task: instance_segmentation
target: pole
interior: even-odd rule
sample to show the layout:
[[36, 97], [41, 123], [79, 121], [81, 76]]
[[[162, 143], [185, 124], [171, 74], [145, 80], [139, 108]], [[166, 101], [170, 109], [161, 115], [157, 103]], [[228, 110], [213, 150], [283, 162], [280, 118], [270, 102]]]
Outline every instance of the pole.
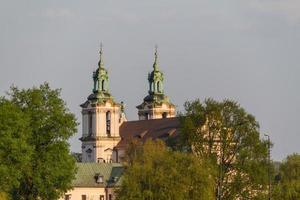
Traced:
[[271, 200], [271, 171], [270, 173], [271, 160], [270, 155], [271, 157], [270, 152], [270, 136], [268, 134], [264, 134], [268, 139], [268, 200]]

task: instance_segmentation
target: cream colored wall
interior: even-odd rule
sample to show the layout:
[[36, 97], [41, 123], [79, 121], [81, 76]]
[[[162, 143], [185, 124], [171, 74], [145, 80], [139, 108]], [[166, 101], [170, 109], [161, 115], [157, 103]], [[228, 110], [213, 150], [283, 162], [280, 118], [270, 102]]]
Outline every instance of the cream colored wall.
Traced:
[[[66, 194], [67, 195], [71, 194], [71, 200], [82, 200], [82, 195], [86, 195], [88, 197], [85, 199], [90, 200], [100, 200], [100, 195], [104, 195], [104, 200], [106, 200], [106, 194], [108, 200], [108, 195], [111, 194], [114, 200], [113, 189], [109, 188], [92, 187], [74, 187], [73, 190], [68, 191]], [[64, 200], [65, 195], [59, 199], [60, 200]], [[106, 193], [107, 190], [107, 195]]]
[[174, 107], [170, 107], [165, 104], [163, 104], [162, 107], [158, 107], [153, 109], [153, 119], [157, 119], [162, 118], [162, 115], [165, 111], [167, 114], [167, 118], [174, 117], [175, 117], [176, 113], [175, 114], [175, 109]]
[[[97, 106], [97, 128], [96, 155], [96, 159], [101, 158], [105, 160], [105, 162], [111, 162], [112, 158], [112, 150], [117, 144], [120, 140], [119, 134], [120, 118], [120, 106], [118, 105], [112, 105], [111, 103], [107, 102], [105, 105], [101, 106]], [[106, 112], [107, 112], [110, 111], [111, 115], [111, 137], [107, 137], [106, 128]]]
[[[106, 162], [110, 162], [112, 158], [112, 150], [120, 140], [119, 132], [119, 128], [121, 124], [121, 120], [120, 119], [121, 115], [120, 111], [121, 109], [119, 104], [113, 104], [109, 102], [104, 103], [106, 104], [98, 105], [95, 107], [88, 107], [83, 109], [82, 113], [83, 117], [82, 118], [82, 126], [83, 136], [88, 136], [88, 112], [93, 112], [92, 123], [92, 133], [96, 140], [94, 141], [83, 141], [82, 144], [85, 148], [82, 149], [83, 162], [97, 162], [98, 158], [102, 158]], [[106, 114], [109, 110], [111, 114], [111, 129], [110, 133], [111, 137], [108, 137], [106, 130]], [[93, 151], [91, 161], [88, 157], [86, 150], [90, 147]], [[110, 148], [111, 150], [106, 150]]]
[[104, 105], [98, 106], [95, 108], [97, 110], [96, 115], [96, 120], [97, 124], [96, 129], [96, 136], [105, 137], [107, 136], [106, 131], [106, 112], [110, 111], [111, 115], [111, 136], [115, 137], [119, 137], [120, 115], [120, 106], [118, 105], [112, 105], [112, 104], [108, 102]]
[[[176, 111], [174, 106], [170, 106], [170, 104], [163, 103], [161, 106], [159, 106], [152, 108], [148, 108], [148, 106], [146, 106], [142, 109], [139, 110], [139, 112], [145, 113], [149, 113], [149, 119], [160, 119], [162, 118], [162, 114], [166, 112], [167, 114], [167, 118], [175, 117], [176, 115]], [[139, 118], [139, 120], [144, 120], [146, 119], [144, 115], [140, 115]]]
[[104, 137], [103, 139], [99, 140], [97, 140], [96, 145], [96, 161], [99, 158], [101, 158], [105, 160], [105, 162], [110, 162], [112, 158], [112, 161], [114, 161], [114, 159], [112, 157], [113, 152], [112, 151], [113, 149], [117, 144], [120, 140], [120, 138], [107, 138], [106, 141]]

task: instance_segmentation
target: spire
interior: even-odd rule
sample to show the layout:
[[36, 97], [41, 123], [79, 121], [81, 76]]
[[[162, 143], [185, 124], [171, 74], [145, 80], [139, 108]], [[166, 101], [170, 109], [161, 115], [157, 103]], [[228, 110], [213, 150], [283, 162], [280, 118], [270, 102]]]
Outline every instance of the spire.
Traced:
[[99, 56], [100, 56], [98, 64], [98, 69], [94, 72], [93, 73], [94, 87], [93, 92], [96, 93], [109, 93], [108, 86], [108, 73], [106, 69], [104, 68], [103, 55], [103, 46], [101, 42], [100, 47]]
[[98, 64], [99, 68], [104, 68], [103, 55], [102, 57], [103, 53], [103, 46], [101, 42], [100, 44], [100, 49], [99, 54], [100, 58]]
[[159, 46], [155, 45], [155, 53], [154, 54], [155, 58], [153, 66], [154, 70], [154, 71], [158, 71], [158, 47]]
[[163, 82], [164, 78], [163, 73], [157, 68], [159, 67], [158, 60], [158, 52], [157, 50], [158, 48], [156, 44], [155, 49], [155, 54], [154, 52], [155, 59], [153, 65], [153, 70], [152, 72], [148, 74], [149, 90], [149, 95], [156, 94], [163, 94]]

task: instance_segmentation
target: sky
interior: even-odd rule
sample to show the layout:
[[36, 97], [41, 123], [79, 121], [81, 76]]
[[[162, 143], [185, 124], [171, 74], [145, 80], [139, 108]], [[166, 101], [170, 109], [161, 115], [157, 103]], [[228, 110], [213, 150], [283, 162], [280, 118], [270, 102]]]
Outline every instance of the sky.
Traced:
[[[260, 124], [260, 132], [269, 134], [273, 143], [272, 156], [273, 160], [282, 160], [289, 154], [296, 152], [300, 153], [300, 133], [299, 129], [300, 97], [299, 87], [300, 83], [300, 0], [229, 0], [225, 1], [197, 0], [154, 0], [150, 1], [132, 0], [91, 0], [87, 1], [71, 0], [44, 0], [8, 1], [0, 0], [0, 95], [4, 95], [12, 84], [22, 88], [37, 86], [46, 81], [53, 88], [62, 88], [62, 96], [71, 112], [75, 113], [79, 123], [81, 123], [80, 105], [92, 91], [92, 72], [96, 69], [100, 42], [103, 42], [104, 61], [109, 73], [111, 93], [117, 101], [124, 101], [126, 106], [126, 115], [129, 120], [137, 120], [137, 105], [141, 103], [148, 90], [147, 75], [152, 69], [154, 55], [154, 46], [158, 45], [160, 68], [165, 74], [165, 92], [176, 106], [178, 111], [182, 111], [184, 102], [198, 99], [203, 100], [209, 97], [219, 100], [231, 99], [236, 101], [250, 113], [254, 115]], [[81, 147], [79, 139], [81, 133], [81, 125], [79, 125], [78, 132], [70, 141], [72, 151], [80, 153]]]

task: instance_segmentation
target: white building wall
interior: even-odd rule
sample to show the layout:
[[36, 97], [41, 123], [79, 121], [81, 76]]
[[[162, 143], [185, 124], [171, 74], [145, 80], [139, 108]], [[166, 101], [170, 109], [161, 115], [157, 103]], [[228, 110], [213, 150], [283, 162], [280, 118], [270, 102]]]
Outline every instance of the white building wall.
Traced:
[[[68, 191], [65, 195], [70, 195], [70, 199], [73, 200], [82, 200], [82, 195], [86, 195], [86, 199], [89, 200], [101, 200], [100, 198], [101, 196], [105, 198], [102, 200], [108, 200], [109, 193], [110, 194], [113, 196], [112, 190], [98, 187], [74, 187], [73, 190]], [[64, 196], [59, 199], [60, 200], [64, 200], [65, 198], [65, 196]]]
[[87, 136], [88, 134], [88, 114], [82, 114], [82, 132], [83, 136]]

